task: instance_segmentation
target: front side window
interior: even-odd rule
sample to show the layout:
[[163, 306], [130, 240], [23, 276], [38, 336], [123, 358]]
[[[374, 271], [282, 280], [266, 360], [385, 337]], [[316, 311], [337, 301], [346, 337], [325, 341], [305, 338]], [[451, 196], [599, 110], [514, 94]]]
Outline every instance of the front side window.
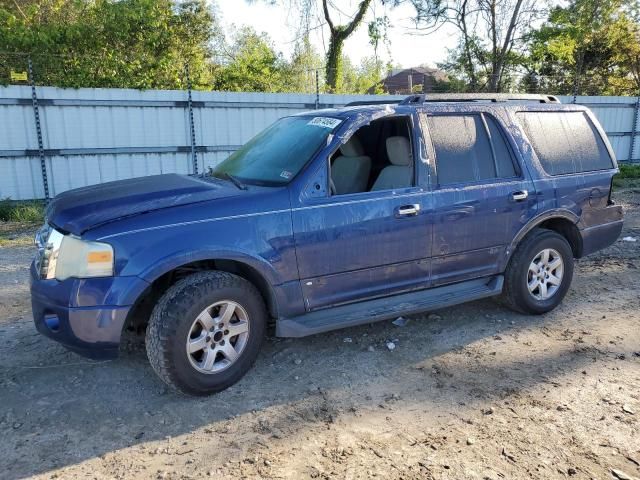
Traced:
[[602, 138], [584, 112], [576, 111], [546, 111], [544, 112], [518, 112], [517, 115], [532, 146], [544, 170], [551, 175], [556, 175], [583, 172], [613, 168], [612, 160]]
[[380, 118], [360, 128], [329, 158], [330, 184], [331, 195], [341, 195], [377, 191], [405, 189], [415, 185], [413, 150], [411, 139], [411, 131], [410, 116], [393, 116]]
[[210, 175], [217, 177], [223, 177], [230, 176], [244, 183], [271, 186], [285, 185], [291, 181], [322, 146], [326, 144], [328, 136], [338, 127], [342, 120], [331, 117], [317, 117], [295, 116], [282, 118], [260, 133], [218, 165], [211, 170]]

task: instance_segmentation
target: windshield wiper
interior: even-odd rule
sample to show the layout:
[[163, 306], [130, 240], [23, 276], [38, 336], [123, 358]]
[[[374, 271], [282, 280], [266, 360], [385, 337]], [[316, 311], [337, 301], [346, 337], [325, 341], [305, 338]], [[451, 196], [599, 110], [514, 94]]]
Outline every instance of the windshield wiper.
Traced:
[[221, 175], [224, 178], [232, 182], [238, 189], [243, 190], [247, 190], [247, 187], [236, 177], [226, 172], [222, 172]]

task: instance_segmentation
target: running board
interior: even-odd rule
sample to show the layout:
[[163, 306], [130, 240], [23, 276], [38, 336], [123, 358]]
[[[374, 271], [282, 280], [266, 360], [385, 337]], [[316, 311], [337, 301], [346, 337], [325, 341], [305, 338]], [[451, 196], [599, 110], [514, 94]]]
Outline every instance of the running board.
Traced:
[[332, 330], [365, 324], [397, 317], [403, 315], [409, 315], [441, 308], [500, 294], [503, 286], [504, 277], [500, 275], [492, 277], [480, 279], [387, 297], [314, 311], [292, 318], [278, 319], [276, 325], [276, 336], [283, 337], [302, 337]]

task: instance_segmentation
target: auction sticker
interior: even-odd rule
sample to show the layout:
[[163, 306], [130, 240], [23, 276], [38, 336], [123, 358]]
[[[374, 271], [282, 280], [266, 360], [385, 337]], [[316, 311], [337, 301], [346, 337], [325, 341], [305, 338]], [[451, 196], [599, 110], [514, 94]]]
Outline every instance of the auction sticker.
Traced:
[[330, 129], [334, 128], [341, 123], [341, 120], [339, 119], [328, 117], [314, 117], [310, 122], [309, 120], [308, 125], [312, 125]]

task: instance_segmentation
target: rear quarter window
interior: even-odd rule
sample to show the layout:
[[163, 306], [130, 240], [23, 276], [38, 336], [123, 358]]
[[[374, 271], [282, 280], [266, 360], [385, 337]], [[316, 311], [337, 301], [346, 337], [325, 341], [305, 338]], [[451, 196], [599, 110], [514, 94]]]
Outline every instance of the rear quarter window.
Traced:
[[587, 115], [583, 112], [566, 112], [550, 111], [548, 112], [518, 112], [517, 116], [544, 170], [551, 175], [557, 175], [593, 171], [613, 168], [613, 162], [603, 140]]

